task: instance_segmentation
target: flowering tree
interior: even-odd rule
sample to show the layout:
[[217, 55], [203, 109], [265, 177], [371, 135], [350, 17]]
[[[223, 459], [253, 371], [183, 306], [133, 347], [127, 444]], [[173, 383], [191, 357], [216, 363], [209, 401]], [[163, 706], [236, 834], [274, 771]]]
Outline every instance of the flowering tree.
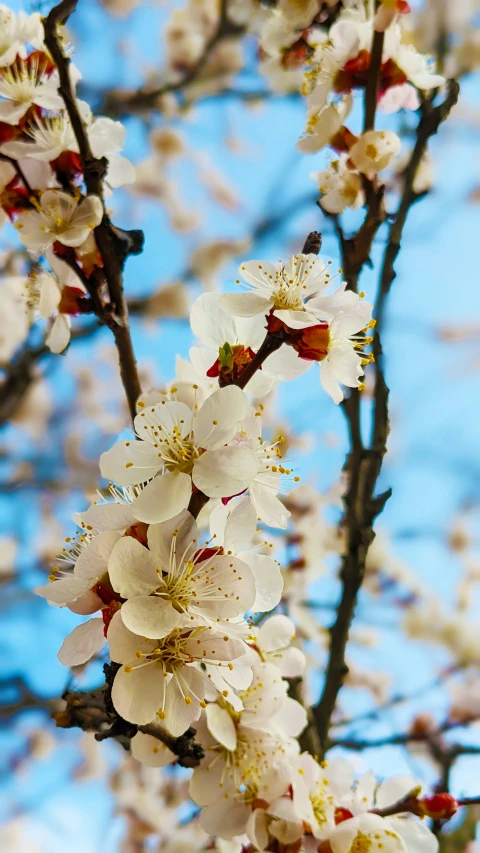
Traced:
[[[477, 576], [461, 529], [451, 544], [468, 566], [458, 597], [458, 614], [452, 615], [395, 556], [377, 520], [393, 493], [381, 474], [391, 427], [383, 342], [386, 310], [409, 213], [432, 188], [432, 161], [428, 146], [458, 102], [460, 78], [474, 70], [480, 58], [477, 33], [467, 26], [469, 12], [453, 20], [430, 4], [414, 15], [404, 0], [376, 2], [193, 0], [170, 11], [164, 34], [165, 67], [128, 89], [82, 83], [67, 29], [77, 0], [63, 0], [44, 15], [0, 7], [0, 202], [7, 241], [3, 277], [1, 418], [54, 441], [7, 472], [8, 484], [37, 491], [44, 521], [54, 529], [36, 549], [51, 574], [36, 587], [46, 621], [64, 607], [79, 617], [57, 654], [71, 674], [61, 700], [34, 692], [22, 678], [4, 681], [16, 694], [5, 703], [11, 717], [28, 707], [50, 711], [58, 729], [79, 728], [88, 733], [86, 750], [115, 748], [116, 776], [103, 769], [129, 819], [122, 850], [359, 853], [474, 849], [476, 794], [467, 797], [451, 778], [459, 760], [480, 750], [468, 727], [479, 718], [478, 647], [465, 612]], [[190, 232], [196, 222], [175, 181], [174, 162], [188, 155], [213, 204], [236, 210], [237, 202], [226, 177], [185, 141], [181, 128], [196, 104], [232, 98], [254, 103], [269, 99], [292, 99], [304, 115], [304, 129], [296, 145], [299, 155], [324, 168], [311, 174], [318, 189], [306, 199], [318, 224], [283, 252], [282, 261], [241, 259], [237, 280], [226, 290], [218, 285], [222, 268], [288, 217], [271, 215], [252, 228], [251, 239], [206, 240], [191, 251], [182, 280], [198, 282], [188, 292], [179, 281], [141, 297], [125, 283], [131, 258], [143, 251], [143, 231], [119, 226], [110, 208], [122, 186], [132, 199], [159, 203], [174, 232]], [[367, 738], [357, 726], [414, 697], [412, 690], [386, 694], [382, 673], [355, 665], [350, 645], [368, 642], [354, 635], [363, 586], [373, 599], [366, 625], [393, 606], [404, 636], [444, 646], [450, 658], [427, 683], [450, 690], [447, 712], [441, 717], [413, 711], [402, 731]], [[326, 494], [300, 481], [295, 424], [279, 424], [272, 402], [281, 393], [295, 405], [300, 381], [314, 388], [320, 380], [325, 409], [342, 408], [349, 441], [345, 462]], [[137, 362], [129, 317], [154, 318], [188, 317], [195, 344], [160, 388]], [[65, 412], [42, 408], [41, 390], [47, 370], [61, 358], [68, 365], [78, 341], [84, 350], [75, 399]], [[426, 767], [412, 775], [393, 764], [378, 773], [345, 757], [399, 745], [422, 757]], [[42, 498], [75, 491], [74, 530], [54, 568], [49, 560], [59, 521]], [[152, 153], [135, 167], [122, 154], [127, 127], [148, 135]], [[112, 336], [116, 352], [103, 381], [92, 339], [102, 330]], [[253, 45], [260, 90], [236, 87]], [[324, 612], [317, 599], [319, 578], [327, 578], [338, 598]], [[108, 396], [119, 373], [126, 403], [112, 406]], [[84, 456], [77, 429], [90, 436], [98, 458]], [[362, 712], [354, 695], [368, 688], [374, 706]], [[338, 242], [333, 259], [323, 256], [324, 233]], [[10, 581], [12, 540], [4, 539], [6, 581]], [[116, 15], [132, 11], [121, 2], [108, 4]], [[439, 68], [425, 51], [437, 48]], [[404, 156], [401, 136], [414, 142]], [[95, 498], [87, 508], [78, 489]], [[124, 761], [118, 743], [134, 758]]]

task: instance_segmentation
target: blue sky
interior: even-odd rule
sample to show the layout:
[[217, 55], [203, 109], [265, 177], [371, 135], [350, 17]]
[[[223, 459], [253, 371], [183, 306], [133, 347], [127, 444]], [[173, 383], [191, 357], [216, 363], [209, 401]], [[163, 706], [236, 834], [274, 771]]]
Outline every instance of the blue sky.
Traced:
[[[471, 190], [480, 184], [478, 136], [470, 122], [457, 115], [432, 142], [436, 178], [434, 191], [412, 209], [389, 303], [384, 343], [388, 383], [391, 389], [392, 434], [380, 488], [391, 485], [394, 491], [380, 522], [392, 533], [395, 549], [422, 579], [433, 584], [448, 606], [461, 569], [445, 545], [445, 533], [461, 507], [479, 501], [479, 461], [478, 446], [479, 388], [478, 355], [471, 343], [453, 344], [440, 341], [437, 331], [442, 325], [479, 323], [479, 307], [476, 254], [480, 224], [480, 205], [469, 201]], [[209, 100], [198, 105], [181, 128], [191, 144], [208, 153], [240, 191], [241, 209], [233, 214], [214, 208], [193, 179], [190, 164], [179, 167], [177, 177], [191, 204], [206, 212], [200, 231], [187, 239], [171, 234], [163, 212], [152, 204], [141, 205], [120, 192], [114, 198], [116, 224], [145, 229], [145, 254], [128, 262], [126, 277], [127, 294], [146, 294], [161, 281], [167, 282], [185, 268], [185, 251], [207, 237], [242, 237], [273, 210], [296, 210], [296, 202], [314, 187], [308, 172], [323, 168], [324, 155], [303, 159], [293, 147], [303, 125], [304, 112], [300, 101], [279, 99], [252, 110], [241, 103]], [[50, 853], [62, 850], [68, 832], [70, 853], [118, 850], [119, 819], [111, 821], [112, 798], [99, 783], [66, 784], [68, 772], [78, 759], [75, 732], [60, 733], [61, 750], [50, 760], [41, 762], [24, 778], [10, 782], [1, 774], [2, 811], [33, 811], [39, 837], [46, 836]], [[124, 21], [114, 20], [89, 0], [81, 3], [70, 27], [77, 41], [76, 62], [90, 86], [138, 84], [137, 61], [161, 62], [160, 31], [164, 10], [146, 4]], [[52, 609], [27, 594], [4, 610], [0, 638], [0, 676], [20, 672], [35, 689], [49, 696], [62, 691], [67, 677], [55, 656], [64, 636], [79, 621], [71, 613]], [[314, 366], [307, 375], [281, 390], [278, 406], [284, 417], [315, 438], [315, 454], [293, 460], [303, 478], [325, 489], [337, 478], [347, 448], [342, 413], [321, 390]], [[443, 662], [439, 651], [423, 657], [412, 643], [405, 646], [393, 626], [381, 632], [380, 648], [355, 652], [359, 663], [389, 668], [398, 676], [399, 688], [411, 690], [430, 680], [432, 666]], [[26, 591], [42, 579], [35, 567], [34, 535], [39, 513], [38, 494], [21, 492], [0, 499], [4, 528], [20, 540], [21, 586]], [[313, 203], [288, 217], [283, 225], [254, 246], [252, 254], [274, 261], [298, 249], [310, 229], [323, 230], [325, 254], [336, 258], [337, 249], [330, 225]], [[192, 340], [185, 323], [171, 321], [146, 330], [133, 319], [133, 338], [139, 358], [155, 363], [159, 380], [173, 376], [175, 353], [186, 356]], [[26, 716], [0, 738], [0, 748], [9, 763], [25, 742], [25, 730], [36, 721], [35, 714]], [[370, 756], [374, 769], [381, 773], [412, 770], [404, 754], [397, 749]], [[128, 121], [127, 154], [136, 162], [146, 156], [146, 137], [139, 120]], [[480, 96], [478, 80], [471, 77], [462, 84], [462, 106], [478, 112]], [[373, 255], [374, 269], [365, 273], [361, 287], [372, 297], [384, 235], [381, 231]], [[471, 762], [454, 779], [459, 792], [478, 794]], [[64, 364], [55, 373], [55, 395], [64, 401], [71, 392]], [[225, 136], [240, 135], [249, 155], [244, 157], [225, 149]], [[58, 514], [69, 533], [68, 517], [83, 498], [74, 494]], [[377, 734], [400, 730], [406, 718], [395, 711]], [[134, 43], [133, 58], [124, 65], [116, 51], [120, 39]], [[89, 359], [88, 343], [78, 343], [68, 358]], [[428, 694], [430, 708], [440, 712], [444, 699], [439, 691]], [[233, 286], [235, 267], [226, 269], [225, 286]], [[322, 595], [331, 601], [337, 588], [322, 585]], [[368, 700], [351, 694], [352, 707], [360, 709]], [[340, 437], [333, 449], [324, 440], [332, 432]], [[394, 611], [382, 615], [394, 625]], [[354, 227], [357, 220], [353, 214], [345, 225]], [[387, 117], [386, 126], [395, 127], [395, 118]], [[367, 600], [361, 612], [373, 612]]]

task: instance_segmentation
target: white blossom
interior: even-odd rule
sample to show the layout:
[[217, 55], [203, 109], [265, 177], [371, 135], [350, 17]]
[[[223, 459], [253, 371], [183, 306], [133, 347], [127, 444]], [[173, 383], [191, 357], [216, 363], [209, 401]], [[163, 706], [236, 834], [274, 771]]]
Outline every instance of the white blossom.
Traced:
[[15, 223], [20, 239], [29, 248], [39, 251], [43, 251], [57, 241], [68, 247], [79, 247], [84, 243], [91, 232], [101, 221], [103, 214], [103, 209], [100, 197], [93, 195], [89, 195], [78, 203], [73, 197], [66, 193], [54, 190], [48, 190], [41, 195], [38, 209], [20, 214]]
[[163, 521], [171, 518], [187, 507], [192, 493], [192, 484], [210, 497], [222, 497], [237, 494], [247, 488], [257, 473], [258, 463], [255, 454], [248, 447], [226, 446], [236, 433], [238, 425], [248, 414], [249, 406], [245, 393], [233, 385], [216, 390], [197, 411], [180, 402], [163, 402], [142, 411], [135, 417], [135, 430], [140, 440], [118, 442], [111, 450], [102, 455], [100, 462], [102, 476], [114, 480], [122, 486], [149, 482], [133, 502], [133, 511], [137, 518], [148, 523]]

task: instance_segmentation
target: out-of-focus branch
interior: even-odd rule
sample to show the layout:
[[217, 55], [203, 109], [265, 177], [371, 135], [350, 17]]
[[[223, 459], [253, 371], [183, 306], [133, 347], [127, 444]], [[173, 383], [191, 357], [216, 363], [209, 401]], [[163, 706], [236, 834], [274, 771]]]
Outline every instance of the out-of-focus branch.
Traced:
[[[126, 232], [114, 227], [104, 209], [103, 219], [94, 231], [97, 245], [103, 261], [103, 274], [107, 284], [110, 301], [100, 307], [100, 295], [96, 292], [97, 282], [89, 280], [89, 294], [96, 301], [98, 318], [112, 329], [119, 355], [120, 371], [132, 418], [136, 412], [135, 405], [141, 390], [128, 321], [128, 310], [123, 291], [123, 267], [128, 255], [140, 253], [143, 243], [142, 232]], [[52, 9], [44, 21], [45, 43], [57, 68], [60, 82], [59, 91], [64, 101], [79, 149], [87, 192], [98, 196], [103, 201], [103, 181], [107, 166], [106, 158], [98, 159], [93, 156], [85, 125], [82, 120], [70, 76], [70, 58], [65, 56], [57, 26], [64, 24], [76, 8], [77, 0], [63, 0]]]
[[0, 425], [11, 419], [31, 384], [35, 379], [38, 362], [50, 352], [47, 345], [43, 343], [36, 347], [28, 347], [22, 350], [19, 354], [8, 366], [4, 380], [0, 386]]
[[101, 111], [109, 115], [120, 117], [129, 113], [141, 113], [155, 108], [159, 98], [166, 94], [182, 91], [190, 84], [196, 81], [210, 58], [214, 49], [223, 38], [234, 35], [239, 35], [244, 31], [243, 27], [235, 24], [228, 19], [228, 0], [221, 0], [217, 26], [210, 38], [206, 41], [202, 52], [194, 64], [179, 78], [152, 89], [140, 88], [133, 92], [126, 92], [116, 91], [108, 93], [101, 107]]
[[[21, 711], [35, 708], [39, 708], [50, 712], [55, 705], [58, 704], [58, 700], [46, 699], [36, 694], [28, 685], [25, 681], [22, 676], [13, 676], [9, 678], [3, 678], [0, 682], [0, 718], [11, 718]], [[13, 692], [15, 694], [15, 698], [4, 700], [1, 695], [6, 692], [7, 696]]]

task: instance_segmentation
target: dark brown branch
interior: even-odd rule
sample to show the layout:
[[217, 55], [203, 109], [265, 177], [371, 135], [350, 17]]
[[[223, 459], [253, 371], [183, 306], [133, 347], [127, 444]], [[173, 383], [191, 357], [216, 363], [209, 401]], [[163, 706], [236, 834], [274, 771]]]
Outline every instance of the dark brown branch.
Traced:
[[[124, 232], [114, 227], [105, 210], [102, 221], [94, 231], [96, 242], [103, 261], [103, 270], [109, 291], [110, 305], [103, 308], [99, 319], [111, 327], [119, 355], [120, 371], [132, 419], [136, 413], [136, 401], [142, 392], [128, 322], [128, 310], [123, 290], [123, 267], [128, 255], [140, 252], [143, 238], [138, 232]], [[57, 27], [65, 23], [76, 8], [77, 0], [64, 0], [53, 8], [44, 21], [45, 43], [57, 68], [60, 82], [59, 91], [64, 101], [79, 149], [82, 162], [85, 185], [88, 193], [97, 195], [103, 201], [103, 181], [107, 166], [106, 158], [98, 159], [93, 156], [86, 129], [81, 117], [70, 76], [70, 59], [64, 53]]]
[[[377, 328], [373, 343], [375, 359], [374, 415], [370, 447], [365, 447], [360, 430], [360, 403], [359, 392], [354, 390], [344, 404], [350, 434], [351, 448], [345, 466], [349, 486], [344, 498], [345, 512], [343, 523], [346, 533], [346, 549], [342, 561], [340, 573], [342, 591], [335, 621], [330, 629], [331, 643], [324, 686], [319, 704], [313, 710], [315, 722], [322, 747], [322, 756], [328, 747], [328, 734], [338, 695], [348, 671], [345, 659], [346, 646], [360, 588], [363, 582], [368, 549], [374, 537], [373, 524], [390, 496], [390, 489], [375, 497], [374, 492], [385, 454], [389, 429], [388, 412], [388, 388], [384, 379], [381, 339], [385, 301], [395, 274], [393, 264], [398, 254], [403, 228], [413, 197], [413, 181], [430, 136], [437, 132], [439, 125], [448, 115], [458, 96], [458, 84], [450, 80], [448, 97], [437, 107], [433, 107], [430, 101], [425, 101], [417, 132], [417, 141], [406, 174], [404, 193], [396, 220], [392, 226], [381, 272], [376, 308]], [[367, 214], [363, 224], [354, 239], [346, 239], [337, 220], [336, 225], [341, 247], [344, 272], [349, 288], [356, 291], [360, 274], [369, 257], [373, 240], [386, 216], [383, 201], [383, 189], [368, 181], [367, 198]], [[373, 85], [369, 94], [372, 99]]]
[[384, 42], [384, 32], [379, 32], [374, 30], [371, 52], [370, 64], [365, 96], [364, 132], [374, 129], [379, 87], [380, 74]]
[[0, 154], [0, 160], [10, 163], [16, 171], [23, 184], [30, 196], [34, 196], [34, 192], [31, 187], [18, 161], [4, 154]]
[[130, 749], [130, 740], [140, 731], [155, 737], [167, 746], [177, 757], [180, 764], [186, 767], [196, 767], [204, 755], [201, 746], [194, 740], [196, 732], [192, 727], [176, 739], [161, 727], [156, 725], [138, 726], [122, 719], [115, 711], [110, 698], [111, 684], [118, 668], [118, 664], [109, 664], [104, 667], [107, 680], [105, 687], [97, 690], [85, 692], [67, 691], [63, 696], [66, 706], [63, 710], [52, 714], [57, 726], [63, 728], [77, 727], [89, 732], [94, 732], [97, 740], [115, 739], [126, 749]]

